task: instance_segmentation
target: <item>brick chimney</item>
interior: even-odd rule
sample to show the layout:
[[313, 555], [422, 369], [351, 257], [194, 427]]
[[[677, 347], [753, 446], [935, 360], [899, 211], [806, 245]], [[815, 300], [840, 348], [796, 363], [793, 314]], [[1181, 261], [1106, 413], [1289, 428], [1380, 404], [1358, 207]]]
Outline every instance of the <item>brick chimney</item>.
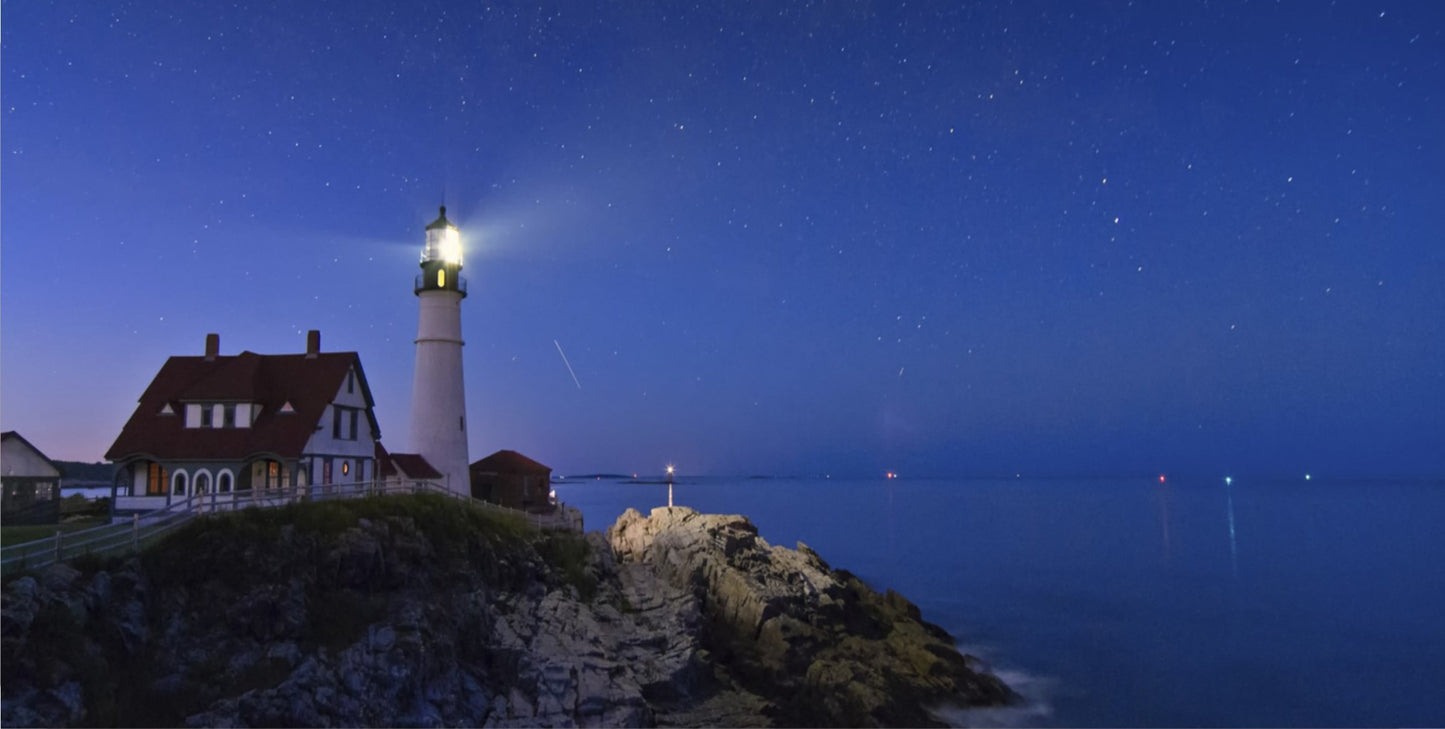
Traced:
[[218, 355], [219, 351], [219, 335], [216, 333], [207, 333], [205, 343], [205, 361], [214, 361]]
[[316, 358], [320, 351], [320, 334], [319, 330], [309, 330], [307, 333], [307, 344], [306, 357], [309, 359]]

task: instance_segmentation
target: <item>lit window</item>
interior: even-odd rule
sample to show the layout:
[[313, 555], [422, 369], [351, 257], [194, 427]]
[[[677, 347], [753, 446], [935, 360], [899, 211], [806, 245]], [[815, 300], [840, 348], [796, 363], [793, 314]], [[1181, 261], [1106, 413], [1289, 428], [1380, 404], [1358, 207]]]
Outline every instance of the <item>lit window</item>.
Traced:
[[149, 464], [146, 486], [146, 491], [147, 495], [164, 495], [166, 491], [167, 474], [167, 470], [158, 463], [153, 462]]
[[445, 269], [438, 269], [437, 274], [437, 288], [445, 288]]
[[343, 461], [342, 463], [341, 472], [343, 476], [349, 475], [350, 471], [350, 465], [349, 461]]

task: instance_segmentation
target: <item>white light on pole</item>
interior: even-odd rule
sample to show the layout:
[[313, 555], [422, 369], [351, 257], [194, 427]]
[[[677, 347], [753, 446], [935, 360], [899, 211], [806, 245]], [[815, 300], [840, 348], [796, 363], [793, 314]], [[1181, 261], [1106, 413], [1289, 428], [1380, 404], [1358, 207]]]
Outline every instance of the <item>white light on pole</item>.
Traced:
[[668, 507], [670, 510], [673, 506], [673, 478], [675, 469], [673, 465], [670, 464], [666, 466], [666, 471], [668, 479]]

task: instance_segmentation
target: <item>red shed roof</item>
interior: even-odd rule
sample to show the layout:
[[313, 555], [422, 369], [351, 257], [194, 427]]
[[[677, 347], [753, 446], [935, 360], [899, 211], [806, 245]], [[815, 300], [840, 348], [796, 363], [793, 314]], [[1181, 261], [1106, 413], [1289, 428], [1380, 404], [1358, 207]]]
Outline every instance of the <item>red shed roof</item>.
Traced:
[[500, 450], [471, 464], [469, 471], [481, 473], [550, 473], [552, 469], [515, 451], [509, 450]]
[[390, 458], [395, 467], [401, 470], [406, 477], [416, 479], [435, 479], [442, 478], [442, 474], [438, 471], [422, 456], [418, 454], [402, 453], [391, 453]]
[[[165, 460], [215, 459], [238, 460], [265, 453], [287, 458], [298, 457], [318, 426], [327, 406], [340, 390], [347, 372], [354, 368], [367, 406], [366, 413], [374, 434], [380, 435], [372, 408], [374, 404], [357, 352], [278, 355], [262, 355], [247, 351], [234, 356], [170, 356], [140, 398], [139, 405], [106, 455], [107, 460], [118, 461], [140, 456]], [[184, 403], [242, 402], [260, 404], [260, 411], [250, 427], [185, 428]], [[293, 412], [282, 411], [288, 402]], [[161, 413], [169, 405], [171, 414]]]

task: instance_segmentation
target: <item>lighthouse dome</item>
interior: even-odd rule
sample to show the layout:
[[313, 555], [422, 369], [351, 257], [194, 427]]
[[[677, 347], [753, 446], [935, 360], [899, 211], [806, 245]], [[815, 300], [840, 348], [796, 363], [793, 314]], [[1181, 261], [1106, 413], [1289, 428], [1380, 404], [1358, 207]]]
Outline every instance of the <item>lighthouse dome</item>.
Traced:
[[431, 230], [457, 227], [446, 218], [446, 206], [439, 206], [439, 217], [435, 220], [426, 226], [425, 230]]

